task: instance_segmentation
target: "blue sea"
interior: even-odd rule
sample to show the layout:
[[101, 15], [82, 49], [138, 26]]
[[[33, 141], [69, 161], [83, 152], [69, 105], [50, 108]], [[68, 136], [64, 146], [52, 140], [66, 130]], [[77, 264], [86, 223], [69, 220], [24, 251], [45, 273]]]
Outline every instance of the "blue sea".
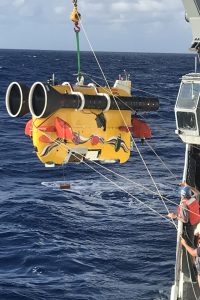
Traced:
[[[24, 127], [30, 115], [15, 119], [8, 116], [5, 107], [5, 91], [10, 82], [17, 81], [30, 86], [36, 81], [46, 82], [54, 72], [58, 82], [76, 82], [76, 52], [10, 50], [0, 50], [0, 195], [0, 300], [135, 300], [162, 300], [169, 299], [170, 289], [174, 279], [176, 236], [176, 228], [158, 214], [166, 215], [167, 211], [159, 197], [144, 189], [145, 186], [155, 192], [155, 187], [140, 157], [134, 147], [129, 161], [124, 165], [114, 164], [100, 166], [89, 164], [118, 185], [113, 185], [98, 173], [92, 170], [86, 165], [68, 165], [64, 168], [46, 169], [37, 159], [30, 139], [24, 135]], [[184, 161], [184, 147], [175, 132], [174, 106], [182, 75], [194, 71], [194, 56], [187, 54], [110, 53], [98, 52], [97, 56], [107, 79], [112, 84], [125, 69], [130, 75], [133, 85], [133, 94], [148, 96], [157, 95], [160, 100], [160, 109], [156, 112], [140, 114], [152, 128], [153, 136], [149, 143], [164, 163], [160, 161], [147, 144], [142, 145], [140, 141], [136, 140], [139, 149], [161, 193], [171, 201], [178, 203], [178, 183], [181, 179]], [[101, 73], [92, 54], [84, 51], [81, 56], [82, 71], [86, 73], [85, 78], [86, 84], [95, 81], [104, 84]], [[70, 190], [59, 190], [43, 182], [51, 182], [63, 180], [63, 172], [67, 181], [72, 185]], [[176, 205], [166, 201], [169, 211], [176, 211]], [[130, 194], [154, 209], [155, 213], [134, 198]]]

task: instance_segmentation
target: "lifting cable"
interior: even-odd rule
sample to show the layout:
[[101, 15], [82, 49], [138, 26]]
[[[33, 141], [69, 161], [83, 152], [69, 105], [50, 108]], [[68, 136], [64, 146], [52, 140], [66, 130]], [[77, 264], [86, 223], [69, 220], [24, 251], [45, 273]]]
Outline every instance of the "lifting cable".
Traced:
[[[95, 161], [92, 162], [95, 164], [96, 164], [102, 168], [103, 168], [112, 173], [113, 173], [119, 177], [120, 177], [138, 186], [140, 186], [147, 191], [148, 191], [156, 195], [160, 195], [156, 192], [155, 192], [148, 188], [144, 186], [139, 184], [132, 180], [111, 170], [110, 169], [105, 167], [100, 164], [99, 164]], [[33, 123], [33, 125], [37, 130], [41, 130], [39, 128], [57, 112], [53, 112], [51, 115], [38, 125], [36, 127], [35, 123], [36, 119]], [[59, 146], [59, 145], [64, 146], [58, 141], [57, 141], [47, 134], [43, 132], [44, 135], [46, 136]], [[176, 205], [178, 204], [173, 201], [170, 201], [169, 199], [163, 196], [163, 198], [167, 200], [167, 201], [172, 203]], [[169, 171], [171, 172], [170, 169]]]
[[[153, 93], [137, 88], [133, 87], [132, 86], [131, 91], [137, 91], [142, 92], [149, 95], [160, 98], [166, 100], [170, 100], [171, 102], [171, 98], [168, 98], [168, 97]], [[98, 76], [94, 75], [84, 72], [82, 72], [82, 75], [86, 75], [87, 76], [93, 81], [93, 78], [96, 78], [101, 80], [105, 78]], [[111, 83], [112, 83], [116, 82], [112, 79], [107, 77], [107, 81]], [[100, 86], [98, 83], [97, 84]], [[95, 81], [94, 82], [95, 84]]]
[[[117, 173], [94, 161], [92, 161], [92, 163], [97, 165], [97, 166], [102, 168], [106, 170], [111, 173], [115, 174], [115, 175], [124, 179], [134, 184], [143, 188], [143, 189], [152, 193], [155, 195], [160, 196], [160, 193], [158, 193], [140, 184], [139, 184], [132, 180], [122, 175]], [[44, 135], [46, 136], [59, 146], [60, 146], [65, 152], [67, 148], [68, 150], [68, 147], [60, 142], [53, 138], [49, 135], [47, 133], [43, 132]], [[167, 198], [163, 196], [163, 199], [167, 199], [165, 200], [175, 205], [177, 205], [177, 203], [173, 201], [172, 201]], [[40, 125], [38, 126], [37, 127], [33, 121], [33, 126], [37, 129], [39, 130]], [[176, 225], [173, 221], [175, 228], [176, 226]], [[44, 122], [41, 123], [44, 124]], [[94, 167], [93, 169], [95, 170]], [[126, 193], [128, 193], [127, 191]]]
[[165, 163], [161, 158], [156, 152], [147, 140], [146, 139], [144, 140], [147, 145], [155, 155], [160, 161], [163, 165], [169, 172], [176, 181], [178, 183], [180, 182], [174, 173], [169, 169]]
[[[129, 182], [141, 188], [142, 189], [147, 191], [157, 196], [160, 194], [148, 188], [143, 185], [136, 182], [131, 179], [128, 178], [110, 169], [99, 163], [95, 161], [90, 161], [90, 162], [103, 169], [115, 175], [124, 179]], [[50, 138], [53, 142], [57, 142], [57, 144], [63, 148], [63, 150], [69, 149], [68, 148], [68, 147], [62, 144], [58, 141], [57, 141], [50, 136], [45, 133], [46, 136]], [[177, 206], [177, 204], [176, 202], [171, 200], [168, 198], [163, 196], [163, 200], [164, 199], [168, 202]], [[189, 211], [189, 209], [185, 208], [186, 211]], [[193, 213], [194, 215], [198, 215], [199, 214]], [[84, 159], [84, 156], [81, 157]], [[96, 170], [95, 168], [94, 170]], [[44, 132], [43, 133], [44, 135]]]
[[[137, 198], [137, 197], [133, 195], [127, 191], [123, 188], [121, 187], [116, 183], [100, 172], [91, 166], [85, 161], [83, 161], [84, 164], [97, 173], [103, 177], [108, 181], [110, 182], [118, 188], [125, 192], [127, 194], [132, 198], [141, 204], [145, 206], [158, 215], [163, 219], [167, 220], [169, 223], [173, 224], [177, 231], [177, 226], [174, 222], [164, 215], [161, 214], [150, 206], [145, 203]], [[67, 146], [62, 144], [61, 142], [57, 141], [51, 137], [51, 136], [44, 132], [43, 133], [43, 134], [53, 141], [54, 142], [55, 142], [65, 150], [69, 148]], [[73, 154], [79, 161], [80, 159], [80, 157], [76, 156], [78, 155]], [[103, 167], [105, 170], [105, 167], [98, 164], [96, 165]], [[111, 171], [110, 169], [106, 168], [107, 170]], [[116, 175], [120, 176], [119, 174], [115, 173]], [[156, 194], [158, 193], [156, 193], [150, 190], [152, 192]], [[37, 128], [35, 125], [34, 126]]]
[[[136, 182], [118, 173], [115, 173], [117, 172], [110, 170], [112, 169], [107, 168], [104, 166], [100, 164], [95, 161], [91, 161], [91, 162], [99, 167], [100, 167], [113, 174], [124, 179], [129, 182], [130, 182], [136, 185], [137, 186], [141, 187], [142, 189], [147, 191], [155, 195], [159, 196], [160, 195], [156, 192], [148, 188], [143, 185], [139, 184]], [[166, 197], [163, 196], [163, 200], [164, 199], [168, 202], [177, 206], [177, 203], [176, 202], [171, 200]], [[194, 215], [199, 216], [199, 214], [195, 213], [193, 213]], [[188, 211], [190, 210], [184, 207], [185, 210]]]
[[[150, 149], [160, 161], [163, 165], [169, 172], [176, 181], [177, 183], [181, 182], [177, 179], [177, 176], [169, 169], [165, 163], [161, 158], [156, 152], [146, 139], [143, 140], [145, 141], [147, 145]], [[114, 97], [117, 99], [133, 112], [134, 110], [125, 103], [117, 96]], [[96, 81], [91, 78], [90, 78], [93, 82], [94, 83], [99, 86], [100, 86]], [[104, 90], [103, 91], [107, 92], [107, 89], [104, 87], [100, 87]]]
[[[81, 21], [81, 25], [86, 38], [92, 51], [97, 63], [105, 81], [112, 95], [116, 105], [124, 122], [124, 125], [128, 128], [126, 129], [130, 132], [127, 125], [122, 113], [117, 102], [108, 82], [101, 66], [95, 53], [90, 41], [83, 25]], [[153, 177], [141, 153], [135, 142], [135, 141], [131, 135], [131, 137], [133, 142], [138, 152], [143, 163], [146, 168], [149, 175], [157, 191], [158, 192], [161, 199], [168, 213], [169, 213], [168, 207], [166, 205], [161, 194]], [[174, 224], [174, 226], [176, 226], [173, 219], [171, 219]]]
[[[85, 161], [83, 159], [83, 163], [92, 170], [97, 173], [108, 181], [127, 194], [133, 199], [147, 208], [155, 214], [159, 216], [161, 219], [166, 221], [169, 223], [173, 224], [177, 232], [178, 232], [178, 228], [176, 224], [171, 220], [170, 220], [165, 216], [161, 214], [156, 210], [147, 204], [142, 201], [137, 197], [133, 195], [129, 192], [127, 191], [112, 180], [91, 166]], [[197, 300], [197, 296], [195, 291], [193, 281], [192, 283], [191, 271], [189, 267], [189, 264], [188, 253], [186, 253], [187, 261], [187, 263], [190, 275], [190, 279], [194, 295], [196, 300]], [[63, 147], [64, 146], [66, 150], [68, 148], [60, 143], [58, 144]], [[80, 156], [76, 156], [74, 153], [74, 156], [79, 160], [80, 160]], [[48, 137], [54, 141], [55, 141], [54, 139], [47, 135]], [[116, 174], [119, 176], [120, 175], [114, 172]], [[108, 170], [112, 172], [114, 171]], [[152, 190], [151, 192], [153, 192]]]
[[[113, 94], [105, 75], [101, 66], [96, 55], [90, 42], [86, 32], [80, 19], [80, 14], [78, 13], [77, 6], [77, 0], [72, 0], [72, 1], [74, 5], [74, 9], [77, 14], [75, 18], [76, 20], [74, 21], [75, 25], [78, 25], [78, 21], [80, 21], [85, 35], [88, 42], [95, 58], [98, 65], [100, 69], [104, 79], [114, 99], [124, 123], [128, 130], [129, 130], [125, 120], [117, 102], [115, 98], [116, 98]], [[157, 192], [161, 199], [168, 213], [169, 213], [169, 211], [164, 201], [163, 197], [160, 192], [154, 179], [143, 157], [132, 136], [131, 137], [136, 149], [139, 154], [142, 161], [153, 183], [157, 191]], [[176, 228], [176, 225], [173, 219], [172, 218], [170, 222], [173, 223]], [[58, 145], [61, 145], [61, 143], [57, 141]], [[163, 219], [163, 217], [169, 221], [167, 218], [161, 215]], [[80, 30], [76, 32], [79, 33]], [[116, 185], [118, 185], [114, 183], [114, 182], [112, 183]], [[104, 174], [103, 177], [104, 175], [106, 179], [106, 177]], [[80, 75], [80, 73], [77, 74]], [[96, 172], [98, 172], [97, 169]]]
[[[128, 178], [110, 169], [106, 167], [101, 164], [100, 164], [95, 161], [91, 161], [92, 163], [105, 170], [119, 177], [121, 177], [121, 178], [126, 180], [126, 181], [131, 183], [141, 188], [142, 189], [147, 191], [157, 196], [158, 196], [160, 195], [156, 192], [143, 185], [136, 182], [131, 179]], [[163, 196], [163, 200], [164, 199], [169, 202], [177, 206], [177, 203], [171, 200], [166, 197]]]
[[[84, 161], [83, 162], [83, 163], [96, 172], [105, 178], [119, 188], [129, 195], [134, 199], [141, 203], [145, 206], [157, 213], [160, 216], [168, 221], [173, 224], [177, 231], [177, 226], [172, 218], [172, 220], [170, 220], [165, 216], [162, 215], [152, 208], [145, 203], [140, 200], [135, 196], [129, 193], [129, 192], [122, 188], [117, 185], [119, 184], [117, 184], [106, 176], [94, 168]], [[139, 184], [132, 180], [122, 175], [117, 173], [94, 161], [91, 161], [92, 163], [97, 165], [99, 167], [106, 170], [111, 173], [115, 174], [115, 175], [124, 179], [134, 184], [143, 188], [143, 189], [152, 193], [155, 195], [159, 196], [160, 194], [140, 184]], [[57, 145], [61, 147], [66, 151], [68, 148], [67, 146], [63, 144], [59, 141], [56, 141], [56, 139], [54, 139], [49, 135], [46, 133], [44, 132], [42, 133], [54, 142], [58, 144]], [[166, 197], [163, 197], [163, 199], [177, 206], [177, 203], [171, 200]], [[76, 157], [80, 162], [80, 157], [76, 156]], [[33, 122], [34, 127], [38, 129], [38, 126], [37, 128]], [[189, 211], [189, 209], [185, 208], [186, 211]], [[194, 213], [192, 214], [199, 215], [195, 213]], [[82, 158], [84, 158], [83, 155]]]
[[[77, 31], [75, 28], [76, 35], [78, 36], [79, 32], [80, 32], [80, 28], [78, 25], [79, 20], [82, 28], [89, 45], [92, 51], [100, 70], [109, 90], [112, 95], [120, 113], [125, 125], [127, 128], [129, 132], [130, 132], [126, 123], [116, 100], [116, 98], [120, 100], [122, 100], [114, 95], [113, 94], [107, 79], [100, 64], [93, 48], [86, 32], [82, 22], [81, 21], [81, 16], [79, 12], [78, 14], [77, 4], [77, 0], [72, 0], [72, 1], [74, 5], [75, 14], [75, 18], [72, 18], [71, 16], [71, 20], [75, 23], [75, 27], [78, 26], [78, 27]], [[159, 192], [158, 188], [143, 158], [132, 136], [132, 140], [143, 162], [143, 163], [147, 170], [151, 179], [155, 186], [159, 194]], [[78, 63], [78, 78], [80, 79], [81, 74], [80, 67], [80, 54], [79, 41], [78, 37], [77, 38], [78, 42], [77, 43]], [[161, 193], [160, 196], [161, 200], [163, 200], [162, 197]], [[167, 211], [169, 212], [167, 207], [165, 206]]]
[[[128, 178], [106, 167], [101, 164], [100, 164], [95, 161], [89, 161], [101, 168], [117, 176], [122, 178], [131, 183], [141, 188], [142, 189], [147, 191], [155, 195], [159, 196], [160, 195], [156, 192], [143, 185], [136, 182], [131, 179]], [[56, 139], [54, 139], [49, 135], [45, 132], [42, 133], [47, 137], [53, 141], [51, 142], [57, 143], [57, 145], [61, 147], [65, 152], [68, 148], [68, 147], [60, 142], [61, 141], [56, 141]], [[168, 198], [163, 196], [163, 200], [164, 199], [168, 202], [177, 206], [177, 204], [176, 202], [169, 199]], [[38, 126], [37, 126], [34, 124], [33, 124], [35, 128], [39, 130]], [[185, 210], [187, 210], [189, 211], [186, 207]], [[193, 213], [196, 215], [199, 215], [197, 214]], [[95, 170], [97, 169], [92, 168]], [[84, 158], [83, 155], [82, 158]]]
[[[141, 204], [163, 219], [174, 225], [175, 228], [178, 233], [178, 228], [176, 224], [163, 215], [161, 214], [150, 206], [145, 203], [138, 198], [127, 191], [123, 188], [117, 185], [114, 181], [110, 179], [106, 176], [91, 166], [85, 161], [83, 159], [83, 163], [92, 170], [97, 173], [119, 189], [126, 193], [127, 194], [133, 199], [137, 201], [137, 202]], [[187, 251], [186, 252], [187, 264], [189, 272], [191, 285], [192, 285], [193, 292], [196, 300], [198, 300], [195, 290], [193, 281], [192, 280], [191, 271], [189, 265], [189, 255]], [[80, 160], [80, 157], [79, 157], [74, 154], [75, 157], [79, 160]]]
[[[92, 46], [86, 32], [82, 22], [81, 21], [81, 25], [83, 29], [83, 31], [88, 42], [95, 58], [100, 70], [107, 85], [112, 95], [116, 105], [124, 122], [124, 125], [128, 128], [126, 129], [130, 132], [127, 125], [122, 113], [116, 100], [115, 94], [114, 96], [112, 92], [112, 91], [106, 77], [100, 64]], [[154, 184], [156, 189], [160, 196], [161, 200], [162, 200], [167, 211], [169, 214], [169, 211], [163, 200], [162, 196], [156, 184], [156, 183], [153, 178], [147, 165], [142, 156], [140, 151], [135, 142], [135, 141], [131, 135], [131, 137], [133, 142], [138, 152], [143, 163], [146, 168], [153, 183]]]
[[[118, 186], [119, 185], [94, 168], [85, 161], [83, 159], [83, 163], [92, 170], [94, 171], [121, 190], [127, 194], [132, 198], [138, 202], [146, 207], [161, 218], [170, 223], [174, 225], [177, 231], [178, 229], [173, 219], [170, 220], [165, 216], [161, 214], [153, 208], [142, 201], [138, 198], [127, 191], [122, 187]], [[81, 74], [80, 65], [80, 56], [79, 37], [79, 33], [80, 29], [78, 25], [78, 21], [80, 21], [80, 14], [78, 13], [77, 6], [77, 0], [72, 0], [75, 9], [78, 15], [78, 20], [75, 24], [75, 28], [74, 29], [76, 33], [77, 47], [78, 72], [78, 77], [80, 81]], [[125, 120], [116, 100], [117, 97], [114, 96], [107, 80], [100, 64], [94, 51], [83, 26], [82, 22], [81, 21], [81, 25], [83, 29], [84, 33], [92, 51], [106, 83], [112, 95], [120, 113], [125, 125], [127, 128], [129, 130]], [[164, 198], [160, 192], [154, 179], [136, 143], [132, 136], [131, 136], [133, 142], [148, 173], [157, 191], [157, 193], [150, 191], [155, 194], [160, 195], [159, 196], [164, 204], [169, 214], [169, 211], [164, 201]], [[50, 136], [47, 135], [49, 134], [43, 133], [47, 136], [52, 140], [58, 144], [58, 146], [65, 147], [63, 148], [68, 149], [66, 145], [62, 145], [60, 141], [57, 141]], [[80, 157], [79, 157], [74, 154], [75, 157], [80, 160]], [[39, 126], [35, 127], [35, 122], [33, 122], [33, 126], [36, 128]], [[191, 270], [190, 273], [190, 279], [192, 282], [191, 274]], [[110, 170], [108, 171], [110, 171], [120, 176], [120, 175]], [[194, 292], [195, 296], [197, 300], [197, 297], [195, 291]], [[188, 262], [188, 268], [189, 266], [189, 260]], [[157, 154], [155, 155], [159, 157]], [[188, 261], [188, 257], [187, 255], [187, 259]], [[64, 172], [63, 175], [64, 177]]]
[[[160, 214], [155, 210], [149, 206], [148, 206], [141, 201], [136, 197], [131, 194], [120, 187], [114, 182], [98, 171], [92, 167], [84, 161], [83, 161], [87, 166], [93, 170], [98, 173], [110, 182], [115, 185], [119, 188], [125, 192], [133, 198], [141, 203], [146, 206], [155, 213], [159, 215], [161, 217], [165, 219], [171, 223], [175, 226], [176, 230], [178, 229], [173, 219], [171, 219], [171, 221], [164, 216]], [[99, 62], [91, 44], [89, 40], [85, 30], [82, 23], [81, 23], [84, 33], [92, 51], [95, 58], [103, 76], [106, 83], [112, 95], [120, 113], [125, 125], [127, 128], [129, 130], [125, 120], [122, 113], [114, 96], [107, 80], [104, 73], [102, 68]], [[154, 179], [142, 155], [138, 147], [137, 146], [135, 141], [131, 135], [131, 137], [133, 142], [138, 152], [143, 163], [146, 168], [149, 175], [161, 199], [165, 207], [169, 214], [169, 211], [164, 201], [163, 197], [160, 192]], [[159, 156], [153, 150], [150, 146], [149, 144], [148, 144], [151, 149], [154, 153], [159, 159]], [[192, 285], [195, 297], [197, 298], [194, 288], [193, 283]], [[188, 253], [187, 256], [188, 267], [189, 269]], [[191, 272], [190, 270], [190, 272], [190, 279], [192, 283]], [[76, 3], [77, 6], [77, 2], [77, 1], [72, 1]], [[165, 167], [168, 167], [165, 165], [164, 163]], [[162, 159], [161, 162], [163, 163]]]
[[[82, 27], [89, 44], [94, 55], [98, 65], [100, 69], [108, 87], [114, 99], [124, 123], [128, 130], [129, 130], [125, 120], [117, 102], [114, 95], [113, 94], [111, 89], [106, 78], [101, 66], [98, 60], [90, 42], [88, 38], [84, 28], [81, 21], [81, 23]], [[131, 135], [131, 133], [130, 135], [132, 138], [132, 140], [140, 156], [143, 163], [146, 168], [153, 183], [156, 188], [157, 191], [168, 213], [169, 213], [169, 211], [164, 201], [163, 197], [160, 192], [154, 179], [140, 151], [135, 142], [135, 141]], [[171, 217], [171, 223], [172, 221], [174, 225], [176, 228], [176, 225], [173, 219]], [[77, 1], [75, 1], [74, 4], [77, 5]], [[128, 132], [130, 133], [130, 131]], [[59, 142], [58, 144], [60, 144]], [[75, 8], [76, 10], [76, 7]]]
[[[165, 216], [161, 214], [153, 208], [145, 203], [135, 196], [131, 194], [131, 193], [127, 191], [122, 187], [121, 187], [116, 183], [105, 175], [94, 168], [85, 161], [83, 160], [82, 162], [88, 167], [92, 170], [94, 171], [111, 183], [121, 190], [127, 194], [132, 198], [144, 206], [145, 206], [155, 214], [159, 216], [163, 219], [167, 220], [167, 221], [175, 226], [175, 227], [177, 231], [177, 227], [175, 223], [170, 220], [170, 219]], [[74, 154], [75, 157], [80, 160], [80, 158]]]

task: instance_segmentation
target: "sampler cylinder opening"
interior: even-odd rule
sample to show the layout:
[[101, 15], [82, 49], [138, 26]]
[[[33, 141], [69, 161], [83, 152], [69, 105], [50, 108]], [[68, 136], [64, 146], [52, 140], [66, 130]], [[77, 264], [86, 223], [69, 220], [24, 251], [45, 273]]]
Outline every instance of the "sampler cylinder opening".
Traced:
[[17, 82], [13, 82], [8, 86], [6, 94], [6, 108], [8, 112], [11, 117], [20, 117], [24, 115], [28, 112], [28, 103], [27, 97], [29, 89], [24, 85]]
[[47, 93], [44, 85], [40, 82], [37, 82], [32, 85], [29, 95], [29, 107], [31, 114], [37, 118], [42, 118], [46, 110], [47, 104]]

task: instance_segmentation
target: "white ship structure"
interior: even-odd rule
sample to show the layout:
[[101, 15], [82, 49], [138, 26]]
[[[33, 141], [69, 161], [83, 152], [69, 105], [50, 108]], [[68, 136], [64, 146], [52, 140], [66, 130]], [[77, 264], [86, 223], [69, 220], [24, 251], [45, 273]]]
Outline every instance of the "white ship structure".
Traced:
[[[176, 132], [186, 146], [185, 157], [185, 162], [183, 174], [183, 182], [200, 191], [200, 112], [200, 73], [197, 72], [197, 68], [195, 66], [195, 72], [189, 74], [183, 75], [175, 107], [176, 127]], [[200, 289], [197, 280], [197, 272], [194, 264], [194, 260], [181, 244], [181, 236], [187, 236], [187, 240], [194, 241], [194, 230], [190, 231], [191, 227], [189, 224], [184, 224], [179, 220], [178, 226], [176, 255], [175, 278], [174, 284], [172, 287], [170, 300], [195, 300], [200, 299]], [[189, 50], [196, 52], [197, 56], [196, 63], [200, 56], [200, 0], [182, 0], [185, 10], [185, 18], [187, 22], [189, 22], [192, 28], [193, 39]], [[192, 248], [194, 245], [190, 244]]]

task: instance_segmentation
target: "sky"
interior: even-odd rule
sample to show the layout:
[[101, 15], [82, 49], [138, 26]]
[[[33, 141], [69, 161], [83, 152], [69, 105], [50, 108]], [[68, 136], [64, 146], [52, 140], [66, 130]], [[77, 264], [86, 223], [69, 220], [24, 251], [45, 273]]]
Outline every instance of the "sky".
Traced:
[[[187, 53], [192, 41], [192, 34], [190, 26], [184, 19], [184, 11], [182, 0], [78, 0], [78, 4], [79, 10], [82, 16], [82, 21], [83, 28], [80, 33], [80, 45], [82, 50], [86, 51], [90, 50], [89, 41], [95, 51], [111, 51], [140, 52]], [[73, 24], [70, 20], [70, 16], [73, 6], [71, 0], [0, 0], [0, 48], [7, 49], [30, 49], [53, 50], [75, 50], [75, 34], [73, 28]]]

